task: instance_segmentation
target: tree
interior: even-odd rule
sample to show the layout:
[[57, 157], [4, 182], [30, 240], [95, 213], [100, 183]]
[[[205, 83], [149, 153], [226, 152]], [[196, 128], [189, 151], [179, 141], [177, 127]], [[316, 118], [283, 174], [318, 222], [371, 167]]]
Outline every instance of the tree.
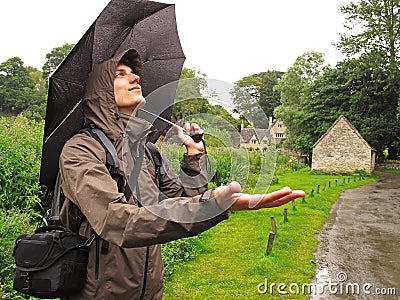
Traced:
[[40, 120], [45, 118], [46, 109], [47, 89], [47, 78], [46, 81], [43, 77], [43, 73], [35, 68], [29, 67], [28, 65], [27, 69], [30, 75], [31, 79], [33, 83], [33, 91], [31, 100], [28, 107], [26, 108], [25, 113], [26, 116], [32, 119]]
[[22, 111], [27, 116], [39, 120], [44, 118], [46, 102], [46, 93], [45, 82], [42, 77], [42, 72], [32, 67], [25, 67], [22, 61], [18, 56], [10, 59], [0, 65], [0, 110], [6, 114], [16, 115]]
[[400, 57], [400, 0], [362, 0], [358, 2], [352, 2], [348, 5], [340, 7], [341, 12], [345, 15], [346, 20], [344, 27], [350, 32], [340, 33], [340, 42], [336, 45], [341, 51], [350, 57], [361, 54], [367, 54], [373, 52], [385, 55], [389, 63], [398, 64]]
[[[391, 139], [386, 142], [389, 149], [389, 158], [398, 158], [400, 155], [400, 131], [399, 127], [400, 119], [400, 93], [398, 87], [398, 83], [400, 79], [400, 0], [362, 0], [356, 3], [353, 2], [348, 5], [341, 7], [341, 12], [345, 14], [346, 20], [345, 26], [346, 32], [341, 34], [341, 40], [336, 47], [349, 57], [362, 57], [363, 63], [367, 60], [375, 63], [369, 64], [371, 69], [376, 70], [382, 70], [382, 74], [387, 73], [386, 79], [379, 75], [380, 82], [371, 83], [375, 88], [380, 87], [381, 93], [375, 93], [376, 101], [385, 102], [387, 111], [397, 112], [397, 114], [385, 114], [385, 117], [395, 118], [382, 121], [397, 124], [390, 134]], [[379, 77], [373, 77], [373, 81]]]
[[183, 68], [178, 85], [172, 114], [180, 119], [196, 114], [203, 113], [207, 113], [210, 109], [210, 104], [206, 98], [202, 97], [201, 91], [208, 85], [205, 78], [206, 74], [202, 73], [194, 68]]
[[322, 53], [314, 52], [308, 52], [298, 57], [295, 62], [282, 77], [275, 89], [280, 92], [281, 98], [281, 105], [274, 110], [275, 117], [281, 119], [287, 128], [288, 137], [285, 142], [285, 146], [303, 154], [311, 154], [312, 146], [317, 137], [315, 128], [310, 127], [309, 121], [316, 110], [311, 104], [312, 87], [315, 81], [322, 75], [324, 68], [324, 61]]
[[[375, 60], [369, 55], [365, 54], [358, 58], [348, 59], [339, 63], [335, 69], [326, 69], [323, 75], [316, 80], [312, 88], [311, 106], [315, 108], [315, 113], [310, 112], [309, 124], [314, 127], [316, 131], [322, 127], [321, 135], [340, 114], [345, 115], [360, 132], [363, 137], [378, 151], [378, 157], [383, 157], [383, 150], [391, 145], [396, 139], [396, 132], [398, 129], [398, 124], [396, 118], [396, 110], [387, 110], [393, 89], [386, 89], [389, 76], [383, 68], [376, 68], [377, 63], [376, 61], [382, 57], [375, 57]], [[400, 88], [399, 84], [396, 84], [396, 89]], [[319, 127], [318, 124], [324, 124]]]
[[219, 105], [211, 105], [210, 107], [210, 111], [207, 113], [211, 114], [217, 118], [214, 118], [213, 123], [209, 125], [211, 126], [215, 126], [213, 127], [221, 129], [226, 129], [228, 132], [227, 126], [226, 122], [230, 124], [232, 127], [236, 129], [236, 131], [239, 131], [241, 125], [240, 120], [234, 118], [223, 106]]
[[250, 122], [251, 120], [256, 128], [268, 128], [268, 120], [264, 117], [272, 117], [275, 107], [280, 106], [280, 94], [274, 88], [278, 81], [282, 76], [283, 72], [275, 71], [268, 71], [250, 75], [236, 82], [231, 93], [236, 110], [244, 116], [252, 116]]
[[68, 44], [66, 43], [61, 46], [53, 48], [50, 53], [46, 54], [46, 61], [42, 68], [43, 70], [43, 77], [46, 79], [53, 73], [71, 51], [75, 45], [76, 44]]
[[29, 105], [34, 89], [34, 83], [31, 78], [28, 69], [24, 67], [23, 62], [19, 57], [13, 57], [0, 64], [0, 108], [2, 112], [15, 115], [26, 109]]

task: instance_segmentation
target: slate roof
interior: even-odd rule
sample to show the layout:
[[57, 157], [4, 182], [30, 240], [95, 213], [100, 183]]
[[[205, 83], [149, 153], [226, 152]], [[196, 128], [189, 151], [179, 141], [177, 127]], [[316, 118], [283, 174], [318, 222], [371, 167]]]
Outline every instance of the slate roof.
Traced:
[[266, 135], [268, 140], [271, 144], [272, 138], [272, 137], [269, 129], [260, 129], [248, 128], [244, 128], [246, 129], [242, 129], [241, 134], [242, 141], [240, 142], [248, 143], [253, 136], [255, 135], [259, 143], [263, 140]]
[[339, 121], [343, 120], [351, 129], [364, 144], [371, 149], [371, 150], [376, 152], [376, 149], [375, 149], [369, 145], [369, 144], [361, 135], [358, 131], [350, 122], [345, 116], [341, 115], [335, 120], [335, 121], [332, 126], [328, 129], [326, 133], [325, 133], [314, 143], [313, 148], [315, 148], [317, 144], [319, 144], [330, 132], [336, 125]]

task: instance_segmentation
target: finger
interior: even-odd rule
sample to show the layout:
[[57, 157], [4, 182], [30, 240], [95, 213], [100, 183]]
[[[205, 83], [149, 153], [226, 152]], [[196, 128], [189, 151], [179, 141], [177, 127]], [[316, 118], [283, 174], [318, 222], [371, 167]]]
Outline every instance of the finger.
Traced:
[[173, 127], [177, 130], [177, 134], [178, 138], [181, 142], [182, 143], [186, 145], [187, 142], [191, 140], [192, 140], [186, 133], [185, 135], [184, 128], [181, 127], [177, 125], [176, 125]]
[[247, 195], [249, 198], [249, 208], [252, 209], [261, 204], [261, 205], [265, 203], [272, 202], [281, 198], [291, 193], [292, 192], [290, 188], [289, 187], [285, 187], [277, 191], [266, 194], [259, 194]]
[[289, 194], [273, 201], [265, 204], [266, 205], [261, 207], [264, 208], [277, 207], [285, 204], [298, 198], [302, 198], [306, 195], [304, 191], [300, 190], [296, 190], [294, 191], [293, 191]]
[[188, 122], [184, 124], [183, 128], [187, 135], [188, 134], [189, 134], [191, 127], [190, 122], [189, 124]]
[[194, 133], [202, 136], [202, 138], [204, 134], [204, 130], [196, 123], [192, 123], [191, 125], [191, 129]]
[[194, 131], [196, 131], [200, 129], [200, 126], [196, 123], [192, 123], [191, 125], [191, 129]]

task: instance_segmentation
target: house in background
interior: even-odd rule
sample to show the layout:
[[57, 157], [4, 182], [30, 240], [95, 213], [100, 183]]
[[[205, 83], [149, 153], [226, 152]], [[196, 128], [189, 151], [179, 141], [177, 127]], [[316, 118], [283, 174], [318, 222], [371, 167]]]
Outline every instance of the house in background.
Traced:
[[369, 145], [354, 126], [349, 121], [346, 117], [340, 116], [320, 139], [314, 144], [312, 154], [312, 169], [327, 171], [347, 171], [364, 170], [370, 173], [374, 171], [376, 155], [376, 150]]
[[275, 120], [274, 122], [272, 117], [270, 117], [269, 120], [269, 127], [270, 133], [272, 137], [272, 143], [275, 144], [279, 144], [283, 141], [282, 140], [286, 138], [286, 128], [282, 121], [280, 120]]
[[248, 149], [257, 150], [266, 150], [267, 148], [271, 143], [271, 139], [270, 130], [268, 129], [243, 128], [241, 131], [241, 135], [240, 146]]
[[281, 143], [282, 139], [286, 138], [286, 128], [281, 120], [275, 120], [274, 122], [271, 116], [269, 119], [269, 129], [264, 129], [244, 128], [244, 125], [242, 121], [240, 141], [234, 141], [235, 145], [249, 149], [255, 149], [266, 150], [267, 147], [271, 145], [276, 145]]

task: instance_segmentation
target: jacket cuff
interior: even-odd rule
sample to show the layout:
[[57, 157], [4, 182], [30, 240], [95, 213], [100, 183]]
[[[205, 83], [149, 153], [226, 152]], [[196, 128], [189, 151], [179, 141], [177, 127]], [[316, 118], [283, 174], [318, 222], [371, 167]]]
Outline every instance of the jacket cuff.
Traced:
[[214, 195], [214, 189], [212, 189], [205, 192], [204, 192], [199, 200], [199, 202], [205, 202], [210, 201], [208, 202], [213, 202], [214, 206], [222, 213], [218, 214], [221, 216], [225, 216], [226, 220], [229, 217], [230, 213], [228, 210], [231, 205], [230, 206], [229, 202], [225, 203], [222, 203], [215, 198]]
[[188, 175], [190, 176], [194, 176], [198, 175], [201, 171], [202, 170], [206, 170], [206, 166], [205, 164], [206, 158], [205, 153], [198, 153], [200, 154], [192, 155], [184, 154], [183, 161], [181, 165], [181, 169]]

